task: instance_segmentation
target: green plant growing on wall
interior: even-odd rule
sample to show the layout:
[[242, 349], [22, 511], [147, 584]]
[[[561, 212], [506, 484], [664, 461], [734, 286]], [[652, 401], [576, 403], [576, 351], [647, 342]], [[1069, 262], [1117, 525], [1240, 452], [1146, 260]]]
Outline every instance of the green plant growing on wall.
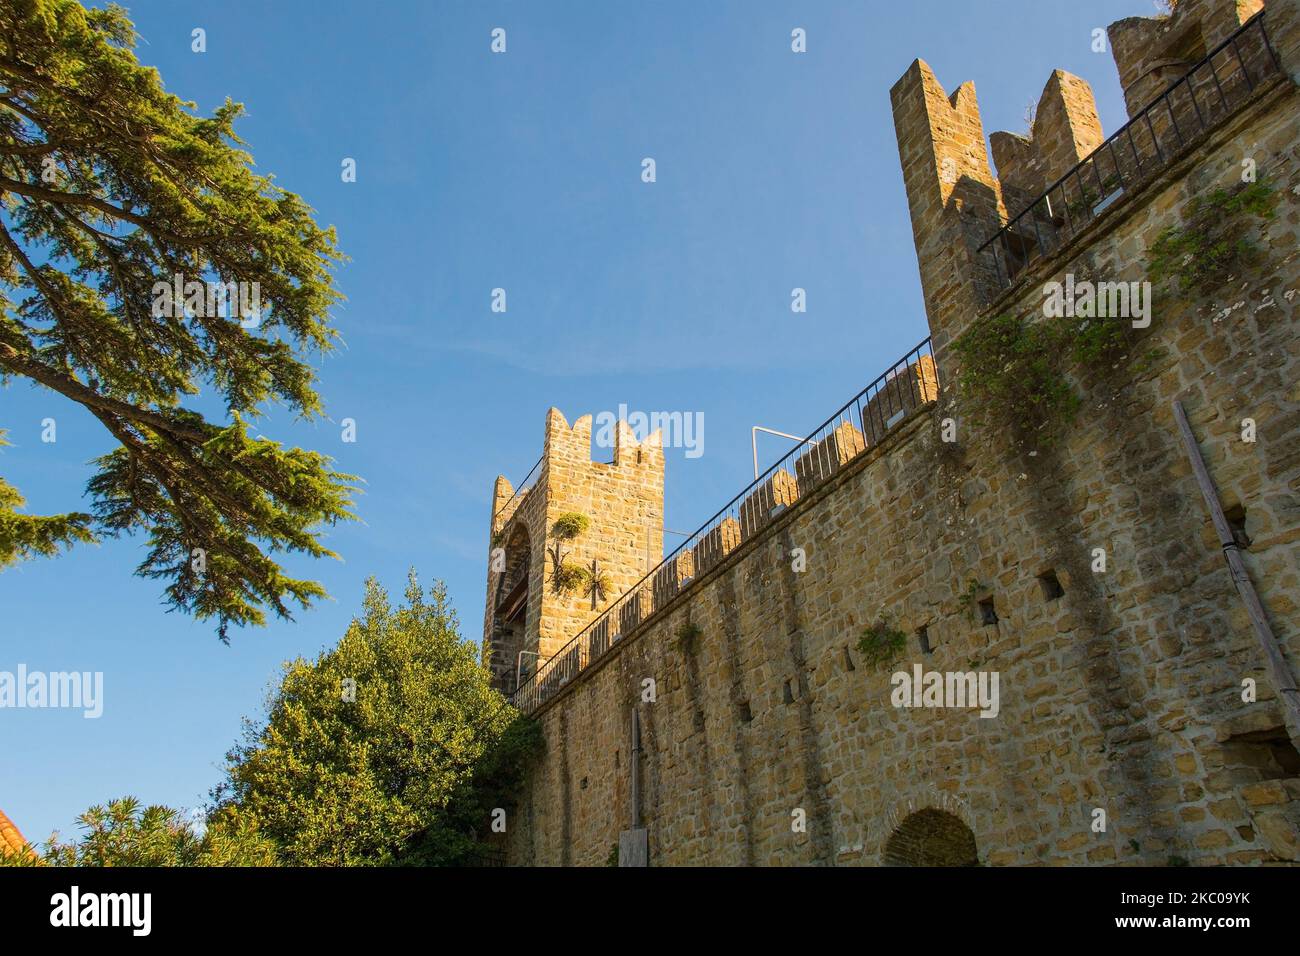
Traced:
[[560, 514], [553, 524], [552, 529], [552, 536], [563, 541], [572, 541], [587, 531], [591, 521], [585, 514], [574, 512]]
[[975, 613], [979, 595], [987, 590], [976, 578], [972, 577], [968, 581], [966, 590], [958, 598], [958, 605], [962, 610], [967, 619], [974, 622]]
[[[972, 420], [985, 425], [989, 414], [999, 415], [1023, 444], [1029, 437], [1048, 448], [1058, 440], [1060, 428], [1073, 422], [1082, 402], [1064, 373], [1069, 364], [1094, 374], [1104, 374], [1133, 346], [1130, 323], [1112, 318], [1089, 316], [1030, 320], [1027, 316], [1000, 314], [977, 320], [953, 343], [960, 367], [957, 379], [962, 394], [973, 399]], [[1175, 284], [1179, 295], [1213, 296], [1232, 275], [1262, 259], [1262, 253], [1250, 232], [1260, 222], [1275, 218], [1276, 192], [1268, 182], [1261, 180], [1231, 189], [1218, 189], [1189, 201], [1182, 225], [1165, 229], [1151, 246], [1147, 275], [1162, 293], [1169, 293]], [[1152, 348], [1136, 358], [1135, 371], [1146, 372], [1161, 353]]]
[[1130, 321], [1107, 318], [1090, 317], [1068, 322], [1062, 329], [1068, 341], [1058, 343], [1067, 353], [1071, 360], [1089, 369], [1096, 369], [1109, 363], [1129, 345], [1129, 330], [1131, 326]]
[[581, 578], [579, 585], [584, 595], [590, 597], [592, 610], [596, 609], [601, 601], [605, 601], [611, 592], [612, 584], [611, 579], [608, 573], [599, 567], [597, 561], [593, 558], [592, 565], [580, 568]]
[[[962, 394], [974, 399], [971, 415], [976, 424], [988, 424], [991, 414], [1002, 418], [1022, 442], [1030, 437], [1048, 448], [1058, 440], [1060, 428], [1073, 422], [1082, 402], [1064, 373], [1067, 366], [1074, 365], [1093, 374], [1103, 374], [1132, 349], [1131, 321], [1115, 317], [1086, 315], [1030, 321], [1025, 317], [1003, 314], [977, 320], [953, 343], [960, 362], [958, 381]], [[1145, 371], [1160, 353], [1150, 348], [1135, 364], [1136, 371]]]
[[701, 628], [697, 625], [688, 621], [683, 623], [675, 632], [675, 636], [680, 645], [687, 649], [693, 647], [703, 633]]
[[1250, 237], [1250, 230], [1260, 222], [1273, 219], [1276, 214], [1276, 191], [1265, 179], [1230, 189], [1218, 189], [1190, 200], [1185, 211], [1183, 224], [1165, 229], [1151, 246], [1149, 265], [1151, 281], [1164, 293], [1172, 292], [1171, 283], [1176, 280], [1179, 294], [1213, 296], [1231, 276], [1259, 261], [1263, 253]]
[[[593, 608], [595, 603], [595, 590], [604, 590], [600, 585], [608, 580], [600, 581], [601, 571], [591, 571], [569, 560], [562, 546], [562, 542], [574, 540], [586, 532], [590, 525], [590, 520], [584, 513], [568, 512], [558, 516], [552, 526], [551, 532], [556, 541], [546, 550], [552, 562], [552, 591], [558, 595], [566, 595], [580, 589], [593, 596]], [[594, 572], [598, 580], [592, 581], [591, 576]]]
[[1069, 424], [1081, 402], [1060, 371], [1061, 325], [1047, 321], [1029, 322], [1019, 316], [1004, 314], [975, 321], [954, 343], [960, 366], [958, 381], [962, 393], [975, 399], [971, 415], [978, 424], [988, 424], [987, 416], [993, 409], [1024, 433], [1044, 432], [1042, 440], [1049, 444], [1054, 436], [1044, 428], [1055, 422]]
[[619, 843], [613, 843], [605, 862], [605, 866], [610, 867], [615, 867], [619, 866], [620, 852]]
[[862, 656], [865, 665], [869, 668], [873, 668], [894, 663], [898, 660], [906, 644], [906, 636], [903, 631], [892, 626], [888, 618], [882, 616], [877, 621], [865, 628], [857, 644], [857, 648]]
[[552, 560], [552, 572], [551, 579], [553, 592], [559, 595], [566, 595], [582, 587], [586, 573], [584, 568], [575, 562], [568, 560], [562, 553], [558, 543], [551, 547], [549, 554]]

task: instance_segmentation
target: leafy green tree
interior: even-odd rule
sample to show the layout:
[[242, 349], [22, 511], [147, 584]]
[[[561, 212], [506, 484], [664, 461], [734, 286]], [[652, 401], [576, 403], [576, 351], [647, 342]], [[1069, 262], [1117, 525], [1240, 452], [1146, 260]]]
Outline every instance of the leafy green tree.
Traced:
[[258, 834], [250, 820], [227, 817], [212, 820], [202, 833], [187, 824], [181, 812], [162, 806], [143, 807], [135, 797], [127, 797], [108, 802], [107, 806], [93, 806], [77, 820], [84, 832], [79, 840], [62, 844], [55, 833], [40, 853], [30, 847], [17, 853], [0, 854], [0, 866], [125, 866], [148, 867], [193, 866], [270, 866], [276, 863], [274, 844]]
[[507, 807], [527, 760], [541, 741], [536, 723], [521, 717], [491, 685], [475, 644], [460, 638], [457, 620], [440, 582], [425, 595], [411, 571], [403, 605], [393, 608], [385, 590], [373, 579], [367, 580], [363, 615], [353, 621], [338, 645], [312, 661], [300, 659], [286, 664], [282, 682], [270, 699], [265, 723], [248, 725], [244, 741], [228, 754], [227, 779], [214, 793], [218, 814], [249, 819], [278, 845], [282, 863], [301, 865], [469, 864], [491, 829], [491, 810]]
[[[320, 540], [323, 528], [353, 517], [353, 476], [334, 471], [328, 457], [250, 434], [251, 423], [272, 403], [308, 419], [324, 414], [307, 355], [328, 353], [338, 339], [327, 312], [339, 298], [331, 273], [341, 260], [333, 229], [321, 229], [302, 200], [257, 174], [233, 127], [243, 107], [228, 100], [208, 118], [165, 90], [158, 73], [135, 60], [133, 26], [120, 6], [89, 10], [73, 0], [0, 0], [0, 384], [19, 377], [39, 384], [82, 406], [102, 424], [117, 446], [99, 459], [88, 486], [93, 512], [36, 517], [20, 513], [21, 494], [0, 479], [0, 565], [101, 537], [144, 531], [150, 548], [136, 573], [165, 581], [170, 605], [215, 622], [224, 641], [230, 625], [263, 624], [265, 608], [288, 618], [290, 601], [304, 607], [325, 592], [317, 582], [287, 577], [274, 556], [287, 552], [333, 556]], [[203, 288], [256, 289], [261, 308], [254, 317], [233, 306], [216, 307]], [[181, 402], [206, 391], [225, 406], [225, 421], [212, 421]], [[197, 299], [168, 303], [159, 291], [179, 280], [201, 290]]]
[[[57, 553], [60, 545], [75, 542], [90, 542], [96, 539], [86, 526], [89, 516], [76, 514], [41, 516], [22, 515], [18, 513], [26, 501], [18, 489], [0, 477], [0, 568], [34, 555], [51, 556]], [[11, 444], [5, 440], [5, 431], [0, 430], [0, 447]]]
[[514, 716], [501, 730], [484, 741], [484, 747], [467, 774], [457, 781], [442, 811], [413, 835], [397, 862], [403, 865], [430, 866], [463, 866], [481, 862], [490, 820], [497, 809], [513, 812], [519, 787], [542, 744], [540, 725], [512, 711]]

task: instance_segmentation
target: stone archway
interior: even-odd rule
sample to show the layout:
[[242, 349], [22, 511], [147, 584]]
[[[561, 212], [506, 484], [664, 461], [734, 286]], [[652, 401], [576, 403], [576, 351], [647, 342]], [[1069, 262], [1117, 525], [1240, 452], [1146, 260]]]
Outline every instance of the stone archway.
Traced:
[[508, 695], [515, 691], [521, 671], [525, 680], [531, 671], [530, 662], [533, 658], [520, 658], [520, 652], [527, 649], [527, 623], [530, 595], [531, 543], [527, 528], [520, 521], [513, 529], [505, 546], [505, 569], [498, 581], [493, 603], [494, 607], [491, 636], [492, 657], [490, 663], [495, 687]]
[[925, 808], [910, 814], [891, 833], [884, 846], [882, 863], [887, 866], [978, 866], [978, 852], [973, 832], [961, 818], [947, 811], [934, 808]]

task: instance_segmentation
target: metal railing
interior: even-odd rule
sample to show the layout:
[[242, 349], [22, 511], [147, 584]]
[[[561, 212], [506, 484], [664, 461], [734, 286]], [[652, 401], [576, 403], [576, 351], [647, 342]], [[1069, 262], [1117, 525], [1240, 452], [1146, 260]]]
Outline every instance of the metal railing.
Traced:
[[1203, 137], [1209, 131], [1250, 101], [1257, 87], [1281, 67], [1269, 43], [1262, 12], [1251, 18], [1103, 143], [1022, 210], [979, 248], [977, 260], [998, 292], [1012, 285], [1016, 276], [1032, 262], [1059, 249], [1114, 202], [1159, 172]]
[[858, 456], [873, 448], [915, 410], [938, 398], [938, 376], [928, 337], [858, 394], [791, 451], [781, 458], [691, 535], [665, 559], [538, 668], [511, 696], [515, 707], [530, 713], [577, 677], [579, 673], [690, 585], [724, 560], [728, 554], [761, 532], [786, 509], [811, 493]]
[[497, 847], [480, 845], [473, 848], [470, 853], [467, 865], [471, 867], [484, 867], [493, 868], [504, 867], [508, 864], [505, 849]]

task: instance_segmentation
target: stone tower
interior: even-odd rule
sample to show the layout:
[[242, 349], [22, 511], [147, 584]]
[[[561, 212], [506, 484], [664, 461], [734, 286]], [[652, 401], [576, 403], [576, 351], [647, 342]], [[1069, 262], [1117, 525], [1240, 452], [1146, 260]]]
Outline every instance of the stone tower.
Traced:
[[[517, 493], [504, 476], [497, 476], [493, 496], [483, 658], [494, 674], [494, 687], [512, 694], [520, 673], [523, 681], [611, 603], [628, 590], [663, 558], [664, 455], [658, 431], [639, 443], [630, 427], [620, 420], [613, 434], [613, 461], [592, 461], [592, 415], [581, 416], [571, 427], [558, 409], [551, 408], [547, 415], [543, 455], [535, 484]], [[563, 591], [555, 585], [555, 548], [566, 565], [589, 570], [595, 560], [603, 587], [593, 596], [589, 578]], [[555, 534], [555, 521], [565, 514], [581, 514], [589, 520], [585, 532], [565, 541]]]
[[990, 168], [974, 85], [967, 81], [949, 97], [926, 62], [917, 58], [890, 91], [905, 189], [907, 194], [925, 302], [936, 356], [941, 355], [979, 309], [980, 291], [976, 279], [975, 254], [980, 243], [997, 228], [1005, 212], [998, 183]]
[[[1096, 153], [1105, 140], [1091, 88], [1084, 80], [1058, 69], [1047, 80], [1027, 135], [997, 131], [986, 140], [973, 83], [965, 82], [950, 97], [927, 64], [917, 58], [891, 89], [891, 103], [926, 308], [937, 362], [951, 371], [949, 346], [1000, 292], [997, 261], [979, 252], [985, 241], [1083, 160]], [[1170, 17], [1133, 17], [1113, 23], [1106, 31], [1131, 118], [1265, 6], [1263, 0], [1178, 0]], [[1275, 0], [1270, 6], [1269, 29], [1274, 51], [1289, 72], [1295, 55], [1297, 0]], [[1168, 140], [1167, 115], [1158, 112], [1145, 132]], [[1221, 53], [1219, 66], [1237, 50]], [[990, 148], [998, 172], [995, 176], [989, 162]], [[1009, 239], [1029, 243], [1025, 235]], [[1199, 120], [1202, 106], [1193, 102]], [[1034, 229], [1032, 218], [1024, 232]]]
[[[1217, 0], [1180, 0], [1170, 16], [1121, 20], [1108, 33], [1132, 122], [1105, 139], [1088, 84], [1061, 70], [1047, 76], [1031, 130], [985, 137], [971, 84], [946, 92], [924, 62], [912, 62], [891, 93], [935, 360], [893, 364], [887, 382], [915, 376], [912, 406], [873, 398], [794, 462], [736, 498], [655, 579], [648, 610], [638, 597], [574, 668], [560, 655], [548, 691], [523, 701], [547, 739], [505, 838], [510, 863], [600, 865], [629, 828], [644, 829], [653, 865], [1222, 865], [1300, 863], [1300, 724], [1289, 717], [1299, 651], [1296, 492], [1300, 484], [1300, 419], [1294, 398], [1300, 358], [1293, 294], [1300, 286], [1300, 0]], [[1160, 299], [1121, 360], [1059, 362], [1081, 408], [1032, 451], [1007, 440], [1015, 421], [966, 414], [982, 396], [962, 393], [953, 341], [974, 323], [1007, 315], [1045, 323], [1044, 288], [1073, 274], [1112, 284], [1150, 279], [1157, 240], [1171, 228], [1197, 228], [1192, 201], [1237, 187], [1248, 169], [1273, 190], [1277, 214], [1237, 220], [1260, 256], [1211, 289]], [[892, 694], [892, 672], [998, 677], [997, 712], [901, 703]], [[564, 606], [579, 617], [527, 622], [534, 640], [573, 632], [591, 612], [583, 601]], [[1243, 601], [1224, 549], [1235, 547], [1262, 611]], [[591, 470], [582, 422], [574, 430], [574, 482]], [[1222, 520], [1212, 523], [1193, 460], [1212, 478]], [[516, 506], [501, 486], [498, 506], [560, 511], [534, 490]], [[549, 458], [568, 435], [561, 419], [550, 422]], [[871, 635], [887, 637], [896, 649], [873, 661]], [[807, 833], [792, 834], [791, 807], [806, 811]], [[641, 698], [645, 676], [656, 678], [653, 703]], [[1261, 640], [1260, 613], [1269, 617], [1274, 638]], [[631, 744], [630, 704], [641, 732]], [[960, 419], [956, 443], [943, 430]]]
[[981, 309], [993, 284], [988, 262], [977, 257], [980, 246], [1007, 219], [1015, 216], [1050, 184], [1097, 148], [1104, 140], [1092, 91], [1086, 82], [1060, 69], [1053, 72], [1042, 92], [1029, 135], [995, 132], [989, 139], [999, 176], [995, 178], [990, 166], [974, 85], [967, 81], [948, 97], [930, 67], [918, 58], [890, 90], [893, 112], [928, 318], [940, 365], [949, 345]]

